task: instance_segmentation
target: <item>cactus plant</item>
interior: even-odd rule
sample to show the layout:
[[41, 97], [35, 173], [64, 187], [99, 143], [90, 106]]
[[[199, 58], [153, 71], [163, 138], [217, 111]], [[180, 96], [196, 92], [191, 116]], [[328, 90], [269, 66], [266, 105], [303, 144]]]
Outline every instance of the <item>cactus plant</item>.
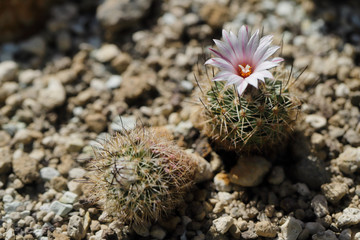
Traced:
[[296, 117], [299, 102], [290, 91], [294, 81], [291, 73], [287, 74], [283, 67], [271, 72], [268, 69], [278, 66], [283, 59], [277, 57], [270, 60], [266, 60], [280, 47], [274, 46], [270, 47], [272, 36], [266, 36], [260, 39], [258, 31], [250, 37], [247, 28], [243, 26], [240, 30], [238, 36], [230, 32], [223, 31], [224, 42], [214, 40], [220, 51], [209, 49], [217, 56], [208, 60], [205, 64], [214, 66], [220, 70], [216, 75], [214, 69], [211, 79], [207, 70], [205, 75], [201, 70], [199, 76], [200, 80], [207, 78], [209, 82], [198, 81], [202, 96], [200, 99], [204, 109], [201, 114], [202, 124], [197, 124], [216, 144], [220, 149], [249, 151], [270, 149], [281, 142], [287, 139], [293, 123]]
[[124, 223], [142, 225], [155, 221], [165, 215], [181, 202], [187, 189], [191, 186], [194, 178], [194, 163], [190, 156], [167, 138], [158, 133], [154, 130], [142, 127], [138, 127], [132, 130], [125, 130], [121, 132], [117, 132], [106, 140], [100, 143], [94, 148], [95, 158], [90, 161], [90, 168], [92, 172], [90, 175], [90, 182], [94, 184], [91, 193], [93, 196], [109, 215], [120, 218]]

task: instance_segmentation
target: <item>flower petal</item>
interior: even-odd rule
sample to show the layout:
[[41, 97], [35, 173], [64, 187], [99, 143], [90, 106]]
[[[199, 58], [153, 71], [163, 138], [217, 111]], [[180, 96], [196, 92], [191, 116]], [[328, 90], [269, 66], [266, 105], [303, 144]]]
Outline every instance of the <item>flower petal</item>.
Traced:
[[214, 39], [214, 41], [216, 45], [219, 49], [222, 55], [226, 56], [226, 57], [234, 67], [236, 66], [235, 63], [237, 62], [237, 58], [235, 54], [231, 48], [228, 44], [219, 40]]
[[225, 60], [221, 58], [211, 58], [205, 62], [205, 65], [209, 64], [219, 68], [222, 70], [228, 71], [229, 72], [236, 73], [236, 71], [232, 65], [228, 62]]
[[218, 73], [217, 74], [212, 80], [213, 81], [229, 81], [229, 78], [234, 75], [236, 76], [238, 76], [230, 72], [226, 71], [222, 71]]
[[248, 43], [248, 37], [249, 39], [248, 32], [248, 27], [243, 25], [240, 29], [238, 34], [238, 38], [241, 44], [241, 48], [244, 55], [246, 48], [246, 47]]
[[248, 83], [256, 88], [258, 88], [258, 80], [255, 74], [252, 74], [248, 77], [244, 79], [248, 82]]
[[278, 63], [275, 63], [270, 61], [267, 61], [263, 62], [256, 67], [255, 71], [261, 72], [259, 71], [267, 70], [274, 67], [278, 66]]
[[263, 76], [263, 79], [259, 78], [260, 80], [264, 82], [264, 78], [274, 79], [272, 78], [274, 78], [271, 72], [266, 70], [262, 70], [264, 71], [256, 71], [252, 74], [259, 74]]
[[248, 86], [248, 82], [244, 80], [244, 81], [241, 82], [237, 87], [238, 92], [240, 96], [241, 96], [247, 87]]
[[260, 61], [264, 61], [266, 60], [277, 51], [280, 47], [278, 46], [271, 46], [273, 47], [269, 47], [263, 56]]
[[244, 79], [241, 77], [237, 75], [233, 74], [230, 78], [229, 76], [228, 83], [227, 81], [226, 86], [233, 84], [236, 84], [237, 85], [241, 83]]
[[284, 62], [284, 59], [280, 57], [276, 57], [272, 59], [271, 62], [278, 63], [282, 62], [283, 60]]
[[248, 49], [247, 53], [251, 55], [253, 55], [258, 47], [259, 45], [259, 30], [257, 30], [251, 37], [247, 45], [247, 51]]

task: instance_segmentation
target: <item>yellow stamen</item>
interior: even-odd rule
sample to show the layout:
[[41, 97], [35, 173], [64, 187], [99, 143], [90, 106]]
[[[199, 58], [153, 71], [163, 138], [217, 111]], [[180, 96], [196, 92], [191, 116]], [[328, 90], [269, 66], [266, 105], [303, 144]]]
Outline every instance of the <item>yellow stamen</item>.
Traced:
[[252, 74], [252, 67], [250, 65], [246, 64], [245, 68], [243, 65], [239, 65], [239, 75], [244, 78], [245, 78]]

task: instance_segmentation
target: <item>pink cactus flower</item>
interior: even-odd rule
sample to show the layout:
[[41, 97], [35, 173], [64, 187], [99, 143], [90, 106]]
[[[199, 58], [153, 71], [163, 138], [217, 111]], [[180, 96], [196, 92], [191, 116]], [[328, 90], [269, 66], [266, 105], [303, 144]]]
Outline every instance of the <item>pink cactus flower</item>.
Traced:
[[227, 81], [226, 85], [235, 84], [235, 85], [240, 96], [242, 95], [249, 84], [258, 89], [258, 80], [265, 82], [265, 78], [273, 79], [273, 75], [268, 70], [279, 65], [283, 60], [281, 57], [276, 57], [269, 60], [267, 59], [276, 52], [280, 47], [278, 46], [269, 46], [272, 42], [273, 36], [269, 35], [260, 38], [259, 30], [250, 36], [247, 26], [242, 26], [239, 31], [237, 37], [234, 33], [223, 30], [222, 35], [223, 41], [213, 39], [218, 49], [218, 50], [211, 48], [210, 49], [216, 57], [207, 60], [205, 64], [208, 64], [219, 68], [220, 70], [212, 80], [215, 81]]

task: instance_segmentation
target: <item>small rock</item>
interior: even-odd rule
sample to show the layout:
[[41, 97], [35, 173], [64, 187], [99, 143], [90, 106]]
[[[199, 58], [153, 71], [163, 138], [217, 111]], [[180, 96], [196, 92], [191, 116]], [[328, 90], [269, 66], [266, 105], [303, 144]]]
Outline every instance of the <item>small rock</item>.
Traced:
[[78, 195], [72, 192], [71, 192], [68, 191], [63, 194], [63, 196], [58, 200], [62, 203], [69, 204], [74, 204], [78, 199]]
[[150, 233], [151, 236], [157, 239], [164, 239], [166, 235], [166, 231], [159, 226], [157, 225], [156, 225], [152, 227]]
[[323, 184], [329, 181], [329, 174], [326, 169], [324, 161], [323, 161], [317, 157], [312, 155], [307, 155], [309, 156], [304, 155], [306, 156], [301, 156], [299, 161], [293, 166], [294, 175], [297, 180], [304, 183], [308, 186], [313, 189], [317, 189]]
[[[148, 237], [150, 235], [149, 228], [148, 226], [142, 225], [133, 225], [132, 227], [133, 229], [136, 233], [137, 234], [140, 236], [144, 237]], [[156, 233], [155, 234], [156, 236]]]
[[21, 43], [20, 46], [21, 49], [28, 52], [40, 57], [42, 57], [45, 55], [46, 51], [46, 44], [45, 40], [41, 37], [39, 36], [35, 36]]
[[275, 9], [276, 14], [280, 16], [285, 17], [291, 18], [293, 16], [294, 8], [294, 4], [295, 3], [286, 1], [282, 1], [278, 3], [277, 2], [276, 11]]
[[219, 173], [215, 175], [214, 180], [215, 189], [218, 191], [228, 192], [231, 191], [231, 187], [232, 188], [230, 184], [230, 180], [228, 174], [224, 173]]
[[52, 178], [60, 176], [60, 174], [55, 168], [49, 167], [45, 167], [40, 170], [40, 176], [43, 180], [48, 181], [50, 181]]
[[321, 189], [323, 193], [328, 201], [334, 204], [338, 203], [348, 192], [349, 191], [348, 186], [346, 183], [343, 183], [334, 182], [327, 184], [323, 184], [321, 187]]
[[282, 224], [280, 228], [281, 228], [282, 237], [287, 240], [296, 240], [302, 230], [301, 224], [300, 224], [298, 220], [293, 217], [290, 216], [285, 222], [286, 223]]
[[121, 87], [120, 86], [122, 81], [122, 77], [119, 75], [111, 75], [109, 79], [108, 79], [106, 83], [106, 87], [109, 89], [113, 89]]
[[259, 156], [249, 156], [251, 157], [244, 158], [242, 157], [238, 159], [237, 163], [230, 171], [230, 181], [235, 184], [242, 186], [249, 187], [257, 186], [261, 183], [263, 178], [270, 169], [271, 163], [264, 158]]
[[311, 142], [314, 147], [318, 150], [322, 149], [325, 145], [325, 137], [321, 134], [315, 132], [315, 133], [312, 134], [311, 138]]
[[222, 28], [223, 24], [229, 19], [229, 10], [226, 6], [216, 3], [211, 3], [207, 4], [204, 4], [202, 8], [200, 10], [200, 14], [201, 18], [205, 20], [208, 24], [211, 27], [215, 29]]
[[27, 155], [25, 155], [18, 158], [13, 159], [13, 170], [16, 175], [24, 184], [28, 184], [36, 180], [39, 176], [38, 168], [38, 164], [36, 160], [32, 158], [31, 158]]
[[345, 229], [341, 232], [339, 236], [339, 240], [351, 240], [351, 237], [352, 233], [351, 229], [347, 228], [348, 229]]
[[319, 218], [321, 218], [329, 214], [328, 206], [327, 201], [325, 197], [326, 196], [321, 195], [317, 195], [312, 199], [311, 203], [311, 207], [313, 208], [315, 215]]
[[281, 184], [284, 181], [285, 177], [284, 169], [283, 168], [279, 166], [274, 166], [276, 167], [273, 167], [269, 177], [268, 176], [268, 181], [270, 184], [277, 185]]
[[360, 167], [360, 147], [356, 148], [350, 147], [348, 148], [346, 148], [344, 152], [340, 154], [338, 158], [336, 160], [338, 164], [339, 168], [342, 172], [347, 174], [351, 174], [357, 171]]
[[[5, 131], [0, 131], [0, 147], [5, 147], [10, 142], [11, 138], [11, 136]], [[1, 157], [0, 157], [0, 161], [1, 161]], [[0, 173], [1, 175], [1, 171], [0, 169]], [[1, 156], [1, 152], [0, 155]], [[0, 164], [1, 166], [1, 163]], [[0, 168], [1, 170], [1, 167]]]
[[298, 193], [302, 196], [309, 196], [311, 193], [309, 189], [306, 184], [300, 183], [296, 183], [298, 184], [295, 184], [296, 189]]
[[50, 206], [50, 210], [54, 212], [58, 215], [63, 217], [65, 216], [72, 210], [73, 206], [69, 204], [65, 204], [58, 201], [54, 201]]
[[275, 225], [268, 221], [260, 221], [255, 224], [255, 231], [258, 236], [263, 237], [272, 238], [276, 237], [277, 233], [277, 230]]
[[307, 222], [305, 225], [305, 229], [307, 229], [308, 230], [310, 235], [311, 235], [321, 232], [325, 231], [325, 228], [318, 222]]
[[112, 67], [116, 69], [119, 74], [124, 73], [127, 68], [130, 64], [132, 60], [129, 54], [125, 53], [121, 53], [114, 58], [111, 63]]
[[104, 44], [100, 49], [96, 50], [95, 54], [95, 59], [100, 62], [105, 63], [105, 62], [109, 62], [113, 59], [118, 55], [120, 54], [120, 51], [118, 47], [114, 44]]
[[324, 128], [326, 126], [327, 122], [326, 118], [323, 118], [325, 117], [318, 115], [313, 114], [306, 116], [305, 121], [305, 122], [310, 124], [310, 126], [311, 126], [317, 130]]
[[69, 172], [69, 178], [72, 179], [80, 179], [84, 177], [87, 171], [85, 169], [81, 168], [72, 168]]
[[356, 91], [354, 92], [350, 92], [350, 99], [353, 106], [359, 107], [360, 105], [360, 91]]
[[60, 106], [65, 103], [66, 97], [66, 93], [65, 89], [60, 81], [54, 78], [51, 78], [49, 82], [48, 87], [40, 90], [39, 95], [38, 101], [48, 110], [52, 110], [54, 108]]
[[71, 136], [66, 140], [65, 145], [67, 152], [72, 153], [76, 153], [80, 152], [85, 145], [85, 144], [82, 138], [75, 136]]
[[117, 116], [113, 121], [110, 126], [110, 128], [114, 131], [121, 131], [125, 129], [128, 130], [136, 129], [135, 128], [137, 124], [137, 120], [135, 116]]
[[227, 192], [219, 192], [218, 195], [218, 199], [223, 203], [225, 203], [230, 204], [235, 198], [235, 196], [234, 195]]
[[196, 163], [195, 177], [194, 181], [198, 183], [212, 179], [213, 175], [213, 174], [210, 163], [198, 154], [196, 153], [192, 153], [189, 151], [187, 151], [188, 153]]
[[107, 120], [105, 115], [98, 113], [93, 113], [95, 114], [90, 114], [86, 116], [85, 121], [89, 128], [91, 130], [97, 133], [99, 133], [106, 129], [107, 124]]
[[69, 235], [72, 239], [79, 240], [80, 240], [85, 237], [86, 233], [83, 226], [83, 218], [75, 215], [70, 217], [67, 229], [68, 237]]
[[351, 128], [345, 133], [344, 137], [349, 144], [354, 147], [360, 147], [360, 134], [353, 129]]
[[360, 223], [360, 209], [356, 208], [345, 208], [343, 211], [342, 215], [339, 217], [337, 223], [339, 227], [350, 226], [355, 225]]
[[99, 5], [97, 9], [96, 18], [101, 24], [110, 34], [114, 32], [129, 28], [137, 24], [144, 16], [152, 4], [152, 0], [137, 0], [133, 1], [125, 0], [106, 0]]
[[15, 232], [13, 228], [10, 228], [6, 231], [5, 236], [5, 240], [13, 240], [17, 239], [15, 237]]
[[5, 61], [0, 63], [0, 83], [4, 83], [5, 82], [14, 80], [16, 76], [18, 70], [18, 66], [16, 62], [12, 61]]
[[346, 98], [349, 95], [350, 91], [349, 87], [346, 84], [342, 83], [338, 85], [335, 89], [335, 95], [338, 97], [342, 97]]
[[326, 230], [326, 231], [319, 232], [311, 237], [313, 238], [311, 239], [316, 240], [338, 240], [338, 238], [337, 238], [335, 233], [334, 232], [330, 230]]
[[58, 49], [63, 52], [66, 52], [70, 50], [72, 46], [72, 39], [68, 31], [60, 31], [56, 36], [56, 41]]
[[10, 152], [10, 148], [8, 147], [0, 147], [0, 175], [5, 174], [6, 174], [9, 172], [10, 172], [12, 164], [12, 157]]
[[223, 216], [225, 217], [221, 217], [214, 220], [213, 223], [218, 233], [225, 234], [234, 223], [234, 219], [230, 216]]
[[9, 213], [17, 211], [18, 208], [23, 205], [21, 202], [17, 201], [12, 201], [14, 202], [5, 203], [4, 206], [4, 211], [7, 213]]

